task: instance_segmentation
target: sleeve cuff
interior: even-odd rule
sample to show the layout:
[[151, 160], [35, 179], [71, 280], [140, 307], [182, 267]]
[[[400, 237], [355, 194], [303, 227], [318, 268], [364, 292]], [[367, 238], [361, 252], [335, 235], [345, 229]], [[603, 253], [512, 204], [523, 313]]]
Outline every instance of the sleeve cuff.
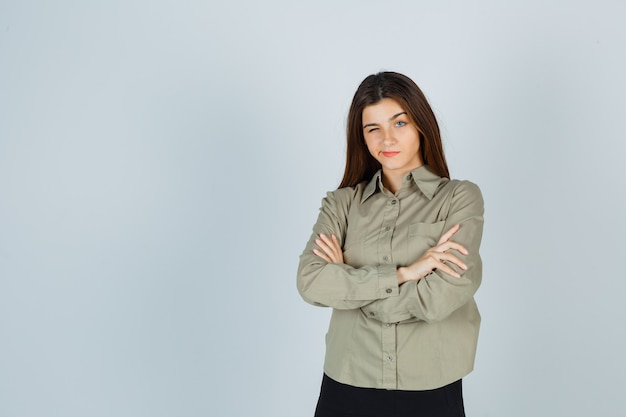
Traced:
[[379, 298], [386, 298], [394, 296], [398, 296], [399, 290], [396, 266], [394, 265], [382, 265], [378, 267], [378, 272]]

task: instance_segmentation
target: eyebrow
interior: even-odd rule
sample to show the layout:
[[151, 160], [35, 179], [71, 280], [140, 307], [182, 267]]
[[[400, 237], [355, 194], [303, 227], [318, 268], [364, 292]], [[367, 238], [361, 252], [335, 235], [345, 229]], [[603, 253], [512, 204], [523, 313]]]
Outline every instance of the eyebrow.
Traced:
[[[408, 113], [404, 111], [403, 111], [392, 116], [389, 120], [390, 121], [391, 121], [398, 117], [402, 115], [406, 115]], [[379, 124], [375, 123], [371, 123], [364, 125], [363, 128], [364, 129], [371, 126], [376, 126]]]

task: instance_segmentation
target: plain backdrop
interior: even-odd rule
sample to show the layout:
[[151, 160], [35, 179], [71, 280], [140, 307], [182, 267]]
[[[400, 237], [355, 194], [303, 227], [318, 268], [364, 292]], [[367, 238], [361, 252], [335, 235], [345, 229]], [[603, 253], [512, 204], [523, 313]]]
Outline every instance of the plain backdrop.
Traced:
[[336, 188], [343, 172], [345, 119], [352, 96], [363, 77], [381, 70], [396, 70], [413, 78], [426, 93], [439, 119], [452, 176], [478, 183], [485, 197], [484, 276], [477, 298], [483, 319], [475, 371], [464, 379], [467, 416], [625, 416], [626, 359], [624, 241], [626, 233], [623, 160], [626, 149], [626, 5], [620, 1], [291, 1], [137, 0], [83, 1], [1, 0], [0, 5], [0, 417], [311, 416], [319, 391], [329, 310], [306, 305], [295, 289], [296, 266], [325, 192]]

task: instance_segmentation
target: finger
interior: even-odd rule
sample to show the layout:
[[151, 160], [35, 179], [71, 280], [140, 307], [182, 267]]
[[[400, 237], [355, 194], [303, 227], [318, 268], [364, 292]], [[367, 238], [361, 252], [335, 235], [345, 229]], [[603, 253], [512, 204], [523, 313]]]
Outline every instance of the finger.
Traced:
[[338, 238], [333, 233], [332, 237], [333, 245], [335, 250], [337, 254], [337, 256], [339, 256], [343, 257], [343, 250], [340, 243], [339, 242]]
[[331, 235], [331, 237], [326, 236], [328, 245], [331, 249], [336, 258], [337, 257], [338, 257], [343, 253], [341, 249], [341, 245], [339, 245], [339, 241], [337, 240], [337, 236], [333, 235]]
[[332, 263], [332, 260], [324, 253], [317, 249], [313, 249], [313, 253], [324, 260], [329, 263]]
[[453, 264], [464, 270], [468, 269], [467, 265], [460, 259], [457, 257], [449, 253], [441, 253], [440, 256], [439, 261], [443, 263], [444, 262], [448, 262]]
[[433, 248], [435, 251], [440, 252], [446, 252], [450, 250], [456, 250], [465, 255], [468, 255], [469, 253], [466, 248], [462, 245], [460, 243], [451, 241], [447, 241]]
[[336, 249], [340, 249], [340, 246], [336, 237], [334, 234], [330, 237], [324, 234], [320, 234], [320, 236], [328, 246]]
[[437, 269], [445, 273], [454, 277], [459, 278], [461, 277], [460, 274], [455, 271], [447, 265], [443, 264], [445, 263], [440, 263], [440, 265]]
[[320, 234], [318, 239], [315, 240], [315, 242], [319, 248], [319, 252], [324, 254], [324, 259], [325, 259], [332, 263], [343, 263], [343, 253], [336, 236], [329, 237], [324, 234]]
[[445, 267], [447, 271], [454, 271], [448, 263], [459, 268], [463, 270], [467, 270], [468, 268], [466, 264], [462, 260], [455, 256], [449, 253], [445, 253], [431, 253], [428, 258], [430, 267], [432, 269]]
[[456, 224], [450, 228], [447, 232], [442, 235], [438, 243], [438, 244], [443, 243], [449, 240], [460, 228], [460, 224]]
[[448, 230], [445, 234], [441, 236], [440, 240], [438, 241], [438, 245], [447, 241], [460, 229], [460, 224], [455, 224], [453, 227]]
[[315, 240], [316, 245], [322, 250], [325, 254], [330, 255], [334, 252], [332, 250], [329, 246], [321, 237]]
[[331, 255], [338, 256], [341, 252], [341, 247], [340, 247], [336, 237], [334, 234], [330, 239], [327, 235], [323, 234], [320, 234], [320, 237], [323, 241], [329, 250]]
[[456, 271], [450, 266], [443, 262], [446, 260], [433, 259], [435, 260], [431, 261], [433, 265], [431, 270], [438, 270], [454, 277], [459, 278], [461, 277], [459, 273]]

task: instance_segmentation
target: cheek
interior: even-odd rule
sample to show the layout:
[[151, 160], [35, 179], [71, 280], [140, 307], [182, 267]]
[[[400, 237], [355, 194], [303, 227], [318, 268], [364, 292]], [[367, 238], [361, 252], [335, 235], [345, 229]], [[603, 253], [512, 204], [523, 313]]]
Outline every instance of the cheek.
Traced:
[[404, 141], [407, 147], [415, 150], [419, 150], [420, 144], [419, 135], [417, 135], [412, 132], [406, 136]]
[[377, 154], [378, 154], [376, 146], [372, 143], [367, 141], [365, 143], [368, 150], [371, 155], [375, 158], [377, 158]]

